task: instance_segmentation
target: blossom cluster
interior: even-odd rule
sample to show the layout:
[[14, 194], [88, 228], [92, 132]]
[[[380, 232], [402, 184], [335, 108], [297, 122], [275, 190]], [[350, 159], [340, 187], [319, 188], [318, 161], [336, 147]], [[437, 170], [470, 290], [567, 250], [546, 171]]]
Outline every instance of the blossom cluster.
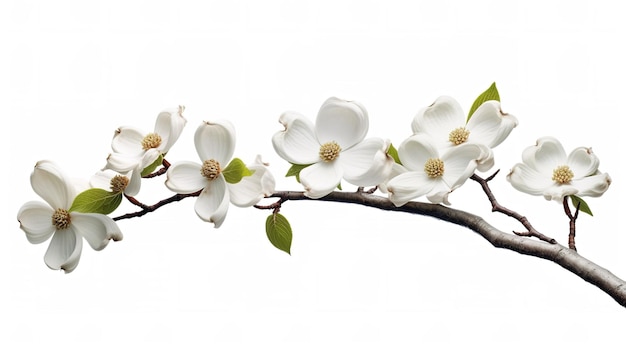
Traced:
[[402, 206], [412, 199], [425, 196], [434, 203], [450, 204], [447, 196], [466, 181], [476, 170], [487, 171], [495, 164], [492, 148], [501, 143], [517, 124], [517, 119], [509, 114], [502, 113], [499, 101], [486, 101], [475, 111], [467, 122], [459, 103], [445, 96], [438, 99], [430, 106], [419, 111], [411, 123], [413, 134], [401, 143], [397, 151], [398, 162], [389, 154], [391, 145], [390, 141], [377, 138], [366, 139], [369, 124], [368, 115], [361, 103], [333, 98], [326, 100], [319, 110], [315, 125], [298, 112], [286, 112], [279, 118], [285, 129], [273, 135], [273, 145], [276, 153], [292, 164], [302, 167], [298, 177], [305, 190], [305, 195], [311, 198], [320, 198], [327, 195], [339, 186], [342, 179], [358, 187], [375, 186], [388, 193], [391, 201], [397, 206]]
[[[90, 178], [89, 187], [69, 179], [55, 163], [45, 160], [37, 163], [31, 175], [32, 189], [46, 202], [29, 201], [18, 210], [17, 219], [29, 242], [37, 244], [51, 239], [43, 260], [49, 268], [71, 272], [77, 267], [81, 254], [83, 237], [94, 250], [102, 250], [112, 240], [122, 240], [122, 233], [115, 220], [109, 216], [125, 198], [145, 211], [149, 207], [133, 198], [140, 193], [142, 179], [166, 174], [165, 186], [174, 193], [197, 197], [194, 208], [196, 216], [218, 228], [224, 223], [230, 204], [240, 207], [250, 207], [275, 193], [275, 179], [259, 155], [249, 165], [235, 157], [236, 135], [234, 126], [226, 120], [204, 121], [195, 129], [194, 140], [199, 162], [181, 161], [171, 164], [164, 158], [180, 136], [187, 122], [183, 106], [158, 113], [153, 132], [146, 133], [134, 127], [124, 126], [115, 130], [105, 167]], [[273, 135], [272, 144], [277, 154], [292, 165], [287, 175], [294, 175], [304, 188], [304, 195], [312, 199], [319, 199], [342, 187], [342, 180], [361, 188], [371, 187], [384, 193], [395, 206], [399, 207], [422, 196], [432, 203], [450, 205], [449, 195], [465, 183], [476, 171], [487, 172], [495, 165], [494, 148], [501, 144], [518, 124], [517, 117], [502, 111], [495, 84], [476, 100], [467, 117], [458, 101], [445, 95], [416, 113], [411, 123], [411, 134], [395, 149], [388, 139], [369, 136], [369, 114], [361, 103], [331, 97], [322, 104], [314, 123], [302, 114], [292, 111], [283, 112], [278, 121], [285, 127]], [[522, 153], [522, 162], [512, 166], [507, 179], [516, 190], [561, 202], [574, 195], [580, 205], [580, 196], [601, 196], [611, 184], [611, 176], [598, 170], [599, 160], [589, 147], [579, 147], [567, 155], [559, 140], [544, 136]], [[285, 217], [279, 214], [281, 201], [273, 206], [257, 206], [274, 210], [265, 223], [269, 241], [283, 251], [290, 252], [291, 229]]]
[[81, 256], [83, 237], [94, 250], [103, 250], [111, 240], [117, 241], [122, 239], [122, 233], [115, 220], [107, 215], [115, 210], [125, 195], [131, 202], [140, 191], [142, 179], [159, 173], [153, 173], [162, 163], [167, 173], [166, 187], [178, 194], [190, 194], [199, 192], [194, 211], [202, 220], [214, 223], [217, 228], [223, 223], [230, 203], [240, 207], [249, 207], [274, 191], [275, 180], [259, 156], [248, 166], [240, 160], [232, 157], [235, 149], [235, 129], [229, 121], [202, 122], [195, 134], [195, 146], [202, 163], [180, 162], [171, 165], [163, 159], [180, 136], [187, 121], [182, 114], [184, 110], [182, 106], [175, 109], [166, 109], [157, 116], [154, 131], [147, 134], [136, 128], [127, 126], [116, 129], [111, 145], [112, 153], [107, 157], [105, 167], [92, 176], [89, 182], [73, 181], [55, 163], [46, 160], [37, 162], [31, 176], [32, 189], [47, 202], [29, 201], [18, 210], [17, 218], [28, 241], [36, 245], [51, 239], [43, 260], [49, 268], [69, 273], [75, 269]]

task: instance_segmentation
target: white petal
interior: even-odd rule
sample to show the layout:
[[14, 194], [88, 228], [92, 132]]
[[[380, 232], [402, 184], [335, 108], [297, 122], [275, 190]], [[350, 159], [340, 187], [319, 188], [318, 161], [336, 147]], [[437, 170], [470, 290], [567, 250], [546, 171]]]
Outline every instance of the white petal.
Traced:
[[511, 170], [507, 176], [507, 179], [516, 190], [533, 195], [543, 195], [545, 190], [554, 185], [554, 181], [551, 180], [551, 175], [547, 175], [539, 172], [528, 166], [520, 163], [515, 165]]
[[340, 163], [343, 170], [343, 178], [354, 185], [361, 186], [374, 186], [381, 183], [387, 179], [395, 162], [392, 157], [387, 154], [389, 143], [377, 138], [371, 138], [363, 141], [348, 150], [342, 152], [336, 161]]
[[82, 249], [82, 238], [78, 236], [71, 226], [64, 230], [57, 230], [54, 234], [44, 257], [44, 261], [49, 268], [57, 270], [62, 269], [67, 273], [69, 273], [75, 269], [79, 262]]
[[272, 139], [273, 146], [275, 150], [280, 157], [293, 164], [306, 165], [315, 163], [320, 161], [319, 152], [321, 146], [315, 135], [313, 124], [304, 116], [295, 112], [288, 111], [281, 115], [279, 122], [284, 125], [285, 130], [275, 133]]
[[77, 195], [74, 187], [67, 177], [63, 173], [57, 165], [49, 161], [44, 160], [38, 162], [35, 166], [30, 178], [33, 190], [54, 209], [60, 208], [65, 209], [69, 208], [75, 196]]
[[592, 152], [591, 148], [579, 147], [570, 153], [567, 163], [574, 175], [574, 178], [577, 179], [585, 177], [593, 174], [597, 171], [599, 164], [599, 160], [596, 155]]
[[187, 194], [196, 192], [206, 187], [209, 181], [201, 173], [202, 166], [196, 163], [187, 161], [179, 162], [170, 166], [166, 174], [167, 178], [165, 184], [167, 188], [176, 193], [183, 194]]
[[435, 187], [426, 195], [427, 199], [432, 203], [436, 204], [440, 204], [451, 205], [448, 199], [448, 197], [454, 189], [449, 188], [445, 183], [440, 181], [435, 183]]
[[337, 162], [319, 162], [303, 169], [300, 173], [300, 180], [305, 189], [305, 196], [314, 199], [320, 198], [327, 195], [337, 188], [342, 178], [342, 171]]
[[111, 180], [117, 175], [119, 175], [119, 173], [110, 169], [105, 169], [95, 173], [89, 180], [89, 185], [94, 188], [98, 188], [110, 191], [111, 184]]
[[441, 158], [444, 163], [444, 172], [443, 179], [450, 189], [455, 189], [461, 185], [473, 174], [476, 169], [478, 162], [489, 150], [486, 146], [475, 144], [462, 144], [452, 149], [451, 149], [445, 154]]
[[493, 152], [490, 148], [486, 147], [486, 153], [477, 160], [478, 161], [477, 170], [481, 172], [486, 172], [490, 170], [495, 164], [494, 154]]
[[471, 117], [466, 127], [470, 132], [467, 142], [471, 142], [484, 144], [492, 148], [498, 145], [507, 138], [510, 133], [518, 124], [517, 118], [512, 115], [502, 113], [499, 101], [486, 101], [478, 107]]
[[560, 142], [556, 139], [552, 137], [544, 137], [539, 139], [538, 138], [536, 145], [526, 148], [522, 155], [523, 164], [524, 163], [542, 174], [551, 176], [555, 168], [568, 164], [565, 152]]
[[433, 137], [437, 145], [444, 143], [449, 143], [449, 135], [455, 128], [465, 127], [465, 115], [459, 103], [453, 98], [446, 96], [441, 96], [431, 105], [419, 111], [414, 118], [411, 126], [414, 133], [425, 133]]
[[138, 194], [140, 190], [141, 186], [141, 167], [136, 167], [135, 169], [129, 172], [125, 176], [130, 180], [125, 189], [123, 193], [129, 196], [134, 196]]
[[124, 126], [126, 127], [121, 127], [116, 130], [113, 138], [111, 146], [114, 152], [124, 154], [128, 156], [137, 156], [142, 155], [144, 151], [142, 147], [142, 142], [146, 134], [139, 130], [133, 127]]
[[213, 223], [215, 228], [219, 228], [222, 224], [227, 214], [229, 203], [229, 194], [224, 177], [220, 175], [219, 177], [209, 183], [200, 194], [195, 204], [195, 212], [202, 220]]
[[241, 178], [241, 181], [235, 184], [227, 184], [229, 190], [231, 203], [240, 207], [248, 207], [257, 203], [266, 196], [270, 195], [274, 192], [275, 186], [275, 180], [273, 176], [261, 161], [260, 156], [257, 156], [254, 164], [246, 166], [251, 170], [254, 171], [253, 175]]
[[543, 191], [543, 195], [546, 200], [553, 200], [560, 203], [562, 202], [565, 196], [574, 195], [578, 195], [578, 189], [571, 184], [560, 184], [554, 183]]
[[132, 170], [138, 166], [142, 165], [143, 154], [139, 155], [132, 155], [114, 152], [110, 154], [107, 158], [107, 163], [104, 169], [109, 169], [118, 172], [123, 173], [128, 172]]
[[576, 187], [580, 191], [576, 194], [579, 196], [586, 196], [597, 197], [602, 195], [608, 188], [612, 181], [611, 177], [606, 173], [601, 173], [596, 175], [586, 177], [581, 179], [577, 179], [572, 181], [572, 186]]
[[369, 124], [368, 114], [364, 107], [358, 102], [341, 100], [337, 98], [331, 97], [324, 102], [320, 109], [316, 120], [315, 131], [318, 140], [320, 144], [335, 141], [344, 151], [363, 140], [368, 132]]
[[20, 228], [25, 232], [28, 241], [33, 244], [39, 244], [49, 239], [56, 229], [52, 223], [52, 217], [54, 210], [50, 208], [50, 206], [41, 202], [31, 201], [24, 204], [18, 211], [17, 218], [20, 224]]
[[403, 166], [412, 171], [423, 171], [426, 161], [431, 158], [439, 158], [439, 153], [434, 144], [431, 137], [426, 134], [420, 133], [408, 138], [401, 143], [398, 149], [398, 156]]
[[155, 132], [162, 137], [162, 142], [158, 149], [164, 154], [168, 152], [173, 145], [178, 139], [187, 121], [182, 115], [184, 107], [180, 106], [176, 108], [167, 109], [161, 112], [157, 117], [155, 125]]
[[388, 193], [387, 186], [388, 182], [395, 177], [403, 173], [408, 172], [408, 169], [407, 169], [403, 166], [399, 164], [394, 162], [392, 166], [392, 168], [387, 180], [386, 180], [378, 185], [379, 190], [384, 193]]
[[210, 122], [204, 121], [198, 128], [195, 133], [194, 139], [195, 147], [202, 162], [208, 160], [212, 159], [220, 163], [221, 166], [225, 168], [232, 157], [235, 148], [236, 138], [234, 126], [228, 121], [220, 120], [221, 121]]
[[106, 247], [111, 239], [118, 241], [123, 238], [121, 231], [115, 222], [109, 217], [103, 214], [91, 213], [83, 213], [73, 212], [70, 214], [71, 218], [71, 225], [77, 234], [85, 239], [94, 250], [101, 250]]
[[430, 192], [434, 188], [437, 181], [436, 179], [430, 178], [423, 172], [415, 171], [408, 171], [410, 172], [403, 173], [392, 179], [387, 184], [387, 190], [389, 194], [389, 199], [395, 206], [399, 207], [414, 199]]

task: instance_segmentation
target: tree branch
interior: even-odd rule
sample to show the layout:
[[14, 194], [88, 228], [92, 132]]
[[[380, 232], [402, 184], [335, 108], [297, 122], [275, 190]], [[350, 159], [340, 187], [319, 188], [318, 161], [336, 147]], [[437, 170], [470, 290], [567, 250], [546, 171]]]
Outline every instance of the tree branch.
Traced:
[[534, 240], [528, 237], [509, 234], [499, 230], [491, 225], [479, 216], [459, 210], [439, 205], [412, 201], [400, 207], [396, 207], [388, 198], [361, 192], [333, 192], [321, 199], [312, 199], [305, 196], [303, 192], [291, 191], [278, 191], [267, 197], [281, 199], [281, 204], [289, 200], [294, 201], [302, 200], [335, 202], [356, 204], [388, 211], [404, 212], [432, 217], [468, 228], [480, 235], [497, 248], [502, 248], [554, 262], [605, 292], [621, 305], [626, 307], [626, 282], [616, 276], [608, 270], [580, 255], [575, 251], [556, 243]]

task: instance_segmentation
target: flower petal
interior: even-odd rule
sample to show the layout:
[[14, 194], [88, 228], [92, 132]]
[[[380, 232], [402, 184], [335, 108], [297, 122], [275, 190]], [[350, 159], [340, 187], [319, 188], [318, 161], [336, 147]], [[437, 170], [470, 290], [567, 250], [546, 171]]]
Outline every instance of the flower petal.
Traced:
[[487, 154], [489, 154], [490, 149], [483, 145], [475, 144], [463, 144], [451, 149], [441, 157], [444, 163], [444, 173], [442, 177], [443, 179], [450, 189], [455, 189], [462, 185], [474, 172], [476, 169], [479, 161]]
[[28, 241], [33, 244], [39, 244], [49, 239], [56, 229], [52, 223], [52, 216], [54, 211], [49, 205], [36, 201], [31, 201], [24, 204], [18, 211], [17, 218], [20, 224], [20, 228], [25, 232]]
[[136, 128], [127, 126], [123, 126], [116, 129], [112, 142], [111, 146], [114, 152], [124, 154], [130, 156], [137, 156], [142, 155], [144, 151], [142, 147], [142, 142], [146, 134]]
[[395, 162], [392, 157], [387, 154], [387, 150], [389, 147], [389, 143], [380, 138], [370, 138], [363, 141], [351, 148], [341, 153], [339, 157], [336, 161], [340, 163], [343, 170], [343, 178], [354, 185], [361, 186], [374, 186], [381, 183], [387, 179]]
[[280, 157], [293, 164], [306, 165], [315, 163], [320, 161], [319, 152], [321, 146], [315, 135], [313, 124], [305, 117], [299, 113], [287, 111], [280, 116], [279, 122], [284, 125], [285, 130], [275, 133], [272, 139], [273, 146], [275, 150]]
[[435, 187], [436, 179], [430, 178], [422, 171], [408, 171], [410, 172], [403, 173], [392, 179], [387, 184], [387, 189], [390, 201], [396, 206], [399, 207], [414, 199], [430, 192]]
[[399, 164], [394, 162], [392, 166], [392, 168], [387, 180], [378, 184], [378, 188], [381, 192], [386, 193], [388, 193], [387, 186], [388, 182], [395, 177], [409, 171], [405, 167]]
[[132, 155], [121, 153], [114, 152], [110, 154], [107, 158], [107, 163], [104, 169], [108, 169], [116, 171], [116, 172], [125, 173], [130, 171], [137, 167], [142, 165], [143, 154], [139, 155]]
[[429, 135], [422, 133], [418, 133], [408, 138], [399, 145], [398, 152], [398, 156], [404, 167], [411, 171], [423, 171], [426, 161], [431, 158], [439, 158], [439, 153], [432, 139]]
[[478, 107], [471, 117], [466, 127], [470, 132], [467, 142], [471, 142], [484, 144], [492, 148], [498, 145], [507, 138], [513, 128], [517, 126], [518, 122], [517, 118], [512, 115], [502, 113], [501, 109], [500, 102], [496, 101], [486, 101]]
[[335, 141], [344, 151], [363, 140], [368, 132], [369, 124], [368, 114], [364, 107], [358, 102], [342, 100], [334, 97], [331, 97], [324, 102], [320, 109], [316, 120], [315, 131], [318, 140], [320, 144]]
[[449, 139], [449, 135], [455, 128], [465, 127], [465, 115], [459, 103], [454, 99], [448, 96], [440, 96], [434, 103], [427, 107], [420, 110], [413, 119], [411, 126], [414, 133], [425, 133], [431, 136], [438, 147], [450, 144]]
[[579, 147], [574, 150], [569, 154], [567, 164], [570, 168], [574, 175], [574, 179], [579, 179], [593, 174], [597, 171], [599, 164], [599, 160], [595, 154], [593, 153], [591, 148]]
[[254, 164], [246, 166], [251, 170], [255, 172], [250, 176], [243, 177], [240, 182], [233, 184], [228, 184], [231, 204], [241, 207], [248, 207], [257, 203], [266, 196], [270, 195], [274, 192], [275, 186], [275, 180], [272, 174], [262, 162], [260, 156], [256, 157]]
[[526, 148], [523, 153], [522, 156], [523, 163], [543, 174], [552, 177], [552, 174], [555, 168], [567, 164], [567, 158], [563, 147], [559, 141], [552, 137], [544, 137], [537, 140], [536, 145]]
[[182, 105], [177, 108], [173, 108], [167, 109], [159, 113], [156, 120], [154, 132], [162, 137], [162, 142], [158, 149], [164, 154], [168, 152], [173, 145], [178, 139], [187, 121], [182, 115], [184, 108]]
[[72, 226], [64, 230], [57, 230], [54, 234], [44, 257], [44, 261], [49, 268], [57, 270], [62, 269], [67, 273], [69, 273], [75, 269], [79, 262], [82, 249], [82, 238], [77, 234]]
[[206, 187], [208, 183], [208, 181], [201, 173], [202, 166], [194, 162], [185, 161], [179, 162], [169, 167], [166, 176], [167, 178], [165, 182], [166, 187], [175, 193], [184, 194], [194, 193]]
[[313, 199], [317, 199], [327, 195], [333, 191], [340, 183], [342, 176], [342, 171], [338, 162], [319, 162], [303, 169], [300, 173], [300, 180], [305, 189], [305, 196]]
[[607, 173], [600, 173], [595, 175], [585, 177], [581, 179], [576, 179], [572, 181], [572, 186], [576, 187], [578, 190], [577, 196], [582, 196], [599, 197], [607, 190], [613, 180], [610, 177]]
[[125, 175], [129, 178], [129, 182], [124, 191], [124, 195], [125, 194], [129, 196], [134, 196], [138, 194], [140, 190], [141, 186], [141, 169], [139, 166]]
[[221, 174], [219, 177], [209, 183], [200, 194], [195, 204], [195, 212], [202, 220], [213, 223], [215, 228], [219, 228], [222, 224], [227, 214], [229, 203], [229, 194], [226, 181]]
[[212, 159], [220, 163], [221, 167], [226, 167], [228, 163], [231, 159], [235, 148], [236, 138], [234, 126], [228, 121], [223, 120], [212, 122], [204, 121], [197, 129], [194, 138], [195, 147], [202, 162], [208, 160]]
[[32, 189], [54, 209], [62, 208], [63, 209], [68, 209], [76, 195], [76, 191], [69, 179], [65, 176], [57, 165], [50, 161], [43, 160], [38, 162], [35, 166], [30, 178]]
[[519, 191], [532, 195], [543, 195], [544, 191], [555, 184], [550, 175], [543, 174], [525, 164], [518, 163], [514, 166], [506, 177], [513, 187]]
[[94, 213], [87, 213], [71, 212], [71, 226], [73, 227], [76, 234], [84, 238], [94, 250], [101, 250], [105, 248], [111, 239], [117, 241], [122, 240], [123, 236], [115, 221], [106, 215]]

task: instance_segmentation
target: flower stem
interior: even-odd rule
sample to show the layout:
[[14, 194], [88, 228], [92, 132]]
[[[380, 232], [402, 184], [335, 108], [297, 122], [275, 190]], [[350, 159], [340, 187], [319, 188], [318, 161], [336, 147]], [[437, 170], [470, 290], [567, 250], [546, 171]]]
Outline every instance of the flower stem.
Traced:
[[572, 216], [571, 210], [568, 204], [568, 195], [563, 200], [563, 205], [565, 213], [568, 217], [570, 221], [569, 226], [568, 246], [571, 250], [578, 251], [575, 244], [576, 222], [579, 213], [580, 207], [580, 202], [576, 207], [576, 211]]

